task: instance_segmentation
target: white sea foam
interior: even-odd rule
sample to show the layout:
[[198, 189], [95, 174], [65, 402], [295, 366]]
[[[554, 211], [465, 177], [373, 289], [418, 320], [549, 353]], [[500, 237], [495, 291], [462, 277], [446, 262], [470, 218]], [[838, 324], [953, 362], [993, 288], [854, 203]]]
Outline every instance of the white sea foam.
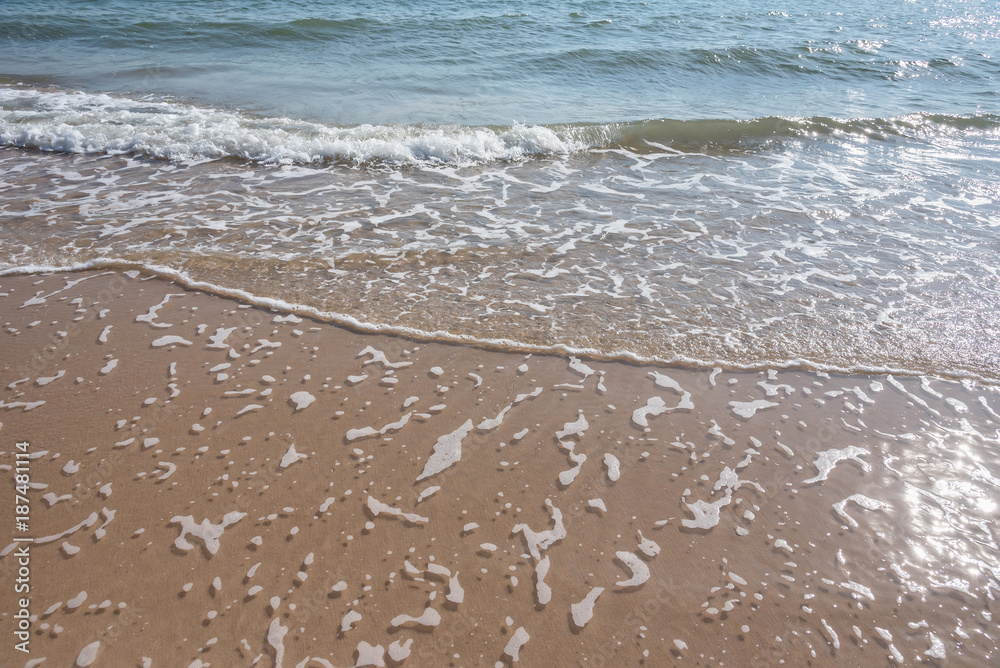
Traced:
[[74, 610], [78, 608], [88, 599], [88, 594], [85, 590], [80, 592], [74, 597], [68, 600], [66, 607], [70, 610]]
[[157, 322], [159, 310], [173, 297], [184, 297], [182, 293], [166, 294], [159, 303], [150, 307], [147, 313], [136, 316], [135, 322], [145, 322], [156, 328], [168, 328], [174, 325], [169, 323]]
[[869, 455], [870, 451], [866, 449], [855, 446], [849, 446], [842, 449], [835, 449], [819, 452], [816, 460], [813, 465], [817, 469], [818, 473], [816, 476], [803, 481], [803, 484], [809, 484], [827, 479], [830, 473], [838, 463], [843, 460], [852, 460], [860, 464], [863, 470], [867, 472], [871, 470], [871, 466], [860, 457], [863, 455]]
[[296, 452], [294, 444], [291, 444], [286, 452], [283, 456], [279, 465], [279, 468], [284, 469], [299, 461], [306, 459], [308, 455]]
[[582, 436], [584, 432], [588, 429], [589, 425], [584, 415], [580, 414], [576, 420], [572, 422], [568, 422], [564, 424], [563, 429], [556, 432], [556, 437], [561, 440], [569, 436]]
[[861, 494], [854, 494], [839, 502], [832, 504], [836, 512], [841, 516], [846, 519], [851, 526], [856, 528], [859, 526], [857, 521], [847, 514], [846, 509], [848, 502], [853, 502], [865, 509], [870, 510], [877, 510], [888, 507], [887, 503], [871, 498]]
[[543, 581], [548, 574], [551, 564], [549, 556], [546, 556], [538, 561], [535, 566], [536, 584], [536, 595], [538, 604], [542, 606], [546, 605], [550, 602], [552, 595], [552, 587]]
[[752, 418], [758, 410], [778, 406], [777, 403], [764, 400], [754, 400], [756, 401], [744, 402], [731, 401], [729, 404], [735, 414], [746, 419]]
[[441, 436], [436, 443], [431, 454], [426, 463], [423, 472], [416, 478], [419, 481], [437, 474], [459, 461], [462, 453], [461, 447], [462, 441], [473, 429], [473, 423], [471, 418], [453, 432]]
[[45, 386], [64, 376], [66, 372], [65, 370], [59, 370], [54, 376], [46, 377], [40, 377], [36, 379], [35, 383], [39, 386]]
[[585, 379], [596, 372], [594, 369], [584, 363], [574, 356], [571, 355], [569, 365], [570, 369], [584, 376]]
[[657, 416], [669, 410], [662, 398], [657, 395], [648, 399], [645, 406], [639, 408], [634, 411], [632, 417], [632, 421], [639, 426], [644, 427], [648, 427], [648, 416]]
[[866, 598], [872, 601], [876, 600], [870, 588], [852, 581], [849, 581], [844, 583], [840, 583], [840, 586]]
[[625, 551], [618, 551], [614, 554], [625, 566], [631, 570], [632, 574], [630, 578], [615, 583], [617, 586], [626, 588], [637, 587], [645, 583], [650, 578], [650, 572], [648, 567], [638, 556], [633, 553]]
[[604, 587], [593, 587], [584, 599], [577, 603], [571, 604], [571, 612], [574, 625], [582, 629], [590, 620], [593, 616], [594, 606], [597, 599], [604, 591]]
[[290, 398], [296, 405], [294, 410], [299, 411], [303, 410], [313, 403], [317, 399], [312, 394], [306, 391], [299, 391], [292, 394]]
[[397, 431], [407, 424], [413, 413], [412, 411], [405, 414], [398, 420], [392, 423], [387, 424], [378, 429], [368, 426], [360, 428], [351, 428], [346, 434], [346, 438], [350, 441], [377, 435], [383, 435], [390, 431]]
[[659, 554], [661, 550], [660, 546], [654, 541], [643, 536], [641, 531], [638, 531], [640, 541], [638, 548], [642, 553], [651, 558]]
[[364, 666], [369, 666], [380, 667], [384, 666], [384, 657], [385, 651], [383, 645], [377, 645], [373, 646], [365, 641], [361, 641], [357, 646], [358, 659], [355, 668], [360, 668]]
[[544, 127], [515, 124], [507, 129], [473, 128], [458, 126], [359, 125], [352, 127], [339, 127], [284, 118], [256, 118], [246, 114], [184, 104], [69, 91], [47, 91], [2, 87], [0, 91], [0, 144], [74, 153], [138, 153], [175, 160], [217, 159], [231, 156], [261, 162], [315, 163], [330, 160], [360, 163], [375, 161], [406, 164], [429, 163], [474, 164], [499, 160], [519, 160], [541, 154], [565, 154], [585, 146]]
[[[508, 412], [516, 405], [529, 398], [537, 397], [542, 392], [543, 388], [537, 386], [531, 393], [519, 394], [512, 403], [504, 407], [495, 418], [487, 419], [483, 420], [476, 428], [483, 431], [489, 431], [499, 426]], [[520, 437], [515, 436], [515, 439]]]
[[389, 624], [393, 627], [399, 627], [411, 625], [426, 627], [434, 627], [440, 624], [441, 620], [440, 614], [435, 609], [427, 607], [422, 614], [416, 617], [404, 614], [399, 615], [393, 618]]
[[344, 633], [352, 629], [354, 624], [362, 619], [362, 615], [355, 610], [349, 610], [342, 619], [340, 627], [340, 633]]
[[399, 639], [390, 644], [388, 651], [390, 658], [395, 662], [401, 662], [410, 656], [411, 650], [410, 648], [413, 642], [412, 637], [405, 640]]
[[225, 342], [231, 333], [236, 330], [236, 327], [231, 327], [229, 328], [217, 328], [216, 332], [209, 337], [209, 343], [204, 347], [214, 349], [226, 349], [230, 347]]
[[371, 358], [363, 362], [364, 365], [375, 363], [380, 363], [385, 367], [391, 369], [396, 369], [406, 367], [412, 365], [412, 362], [407, 361], [397, 362], [394, 363], [389, 361], [385, 353], [370, 346], [368, 346], [359, 353], [357, 357], [371, 355]]
[[504, 654], [510, 658], [513, 663], [519, 661], [519, 652], [530, 639], [530, 636], [523, 627], [519, 627], [514, 633], [508, 642], [504, 649]]
[[417, 499], [416, 503], [419, 503], [428, 498], [434, 494], [442, 488], [439, 486], [430, 486], [421, 491]]
[[186, 551], [195, 547], [185, 538], [189, 534], [199, 538], [203, 541], [208, 552], [213, 555], [218, 552], [220, 545], [220, 540], [226, 528], [235, 524], [245, 517], [247, 513], [232, 511], [224, 515], [221, 524], [214, 524], [205, 518], [200, 524], [195, 522], [193, 516], [175, 516], [171, 518], [170, 524], [181, 524], [181, 532], [179, 536], [174, 542], [175, 548]]
[[838, 634], [836, 632], [829, 624], [825, 619], [821, 619], [821, 622], [825, 630], [830, 642], [835, 649], [840, 649], [840, 643]]
[[560, 441], [560, 445], [568, 451], [568, 457], [574, 462], [575, 466], [565, 471], [560, 472], [558, 477], [560, 485], [564, 487], [568, 486], [575, 480], [587, 458], [586, 453], [575, 453], [575, 444], [572, 442]]
[[275, 617], [270, 623], [267, 634], [267, 639], [268, 643], [275, 651], [275, 668], [282, 668], [285, 650], [284, 643], [284, 638], [288, 631], [289, 627], [281, 625], [281, 621], [280, 617]]
[[598, 509], [605, 513], [607, 512], [607, 508], [604, 501], [598, 498], [588, 500], [588, 506], [593, 508]]
[[84, 668], [93, 664], [97, 657], [101, 645], [100, 641], [93, 641], [93, 642], [84, 647], [79, 653], [74, 665], [80, 668]]
[[[88, 528], [94, 525], [99, 519], [98, 513], [93, 512], [84, 520], [70, 528], [56, 534], [35, 539], [34, 544], [42, 544], [59, 540], [76, 532], [84, 528]], [[0, 556], [5, 556], [6, 552], [3, 552]]]
[[[127, 260], [114, 257], [100, 257], [91, 260], [62, 264], [21, 264], [0, 268], [0, 276], [98, 269], [119, 269], [124, 266], [138, 266], [145, 272], [174, 281], [186, 288], [232, 298], [264, 308], [292, 313], [322, 321], [342, 324], [366, 332], [399, 334], [425, 340], [477, 344], [514, 351], [588, 356], [596, 359], [621, 360], [644, 364], [683, 365], [694, 368], [713, 369], [722, 365], [729, 369], [750, 371], [768, 369], [801, 369], [818, 372], [850, 374], [893, 374], [901, 376], [919, 376], [926, 372], [913, 368], [872, 365], [868, 364], [838, 365], [797, 357], [782, 359], [762, 359], [740, 363], [680, 354], [666, 355], [646, 355], [623, 349], [605, 350], [557, 343], [545, 345], [504, 337], [475, 336], [440, 330], [431, 331], [408, 326], [371, 321], [346, 313], [323, 310], [309, 305], [261, 295], [245, 290], [193, 278], [187, 273], [165, 265]], [[948, 370], [949, 377], [995, 382], [995, 378], [960, 369]], [[367, 374], [347, 378], [353, 384], [366, 380]], [[438, 366], [430, 370], [445, 373]]]
[[464, 600], [465, 592], [458, 579], [459, 573], [457, 570], [454, 574], [449, 577], [448, 592], [446, 595], [446, 600], [456, 605], [462, 603]]
[[527, 524], [519, 523], [513, 527], [512, 533], [522, 533], [532, 556], [538, 561], [541, 557], [541, 552], [547, 549], [552, 545], [566, 537], [567, 532], [563, 522], [561, 511], [555, 507], [550, 499], [546, 499], [545, 503], [552, 514], [554, 525], [552, 529], [536, 532], [530, 529]]
[[608, 479], [612, 482], [616, 482], [620, 477], [620, 462], [615, 456], [607, 452], [604, 456], [603, 462], [607, 469]]
[[933, 658], [939, 659], [943, 661], [946, 659], [946, 652], [944, 643], [933, 633], [928, 633], [931, 645], [930, 649], [926, 650], [924, 654]]
[[373, 516], [377, 517], [381, 514], [396, 516], [411, 524], [423, 524], [429, 522], [429, 518], [413, 513], [407, 513], [397, 508], [392, 507], [387, 504], [383, 503], [371, 496], [367, 496], [366, 504]]

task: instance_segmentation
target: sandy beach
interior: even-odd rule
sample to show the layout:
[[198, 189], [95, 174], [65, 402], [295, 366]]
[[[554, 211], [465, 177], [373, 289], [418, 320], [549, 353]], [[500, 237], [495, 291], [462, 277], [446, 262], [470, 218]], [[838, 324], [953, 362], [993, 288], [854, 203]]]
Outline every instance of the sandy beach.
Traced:
[[[11, 481], [18, 466], [31, 478], [23, 530], [11, 492], [1, 511], [4, 645], [0, 663], [12, 666], [226, 666], [749, 665], [987, 665], [996, 658], [995, 541], [1000, 394], [995, 387], [940, 379], [664, 368], [495, 351], [367, 334], [194, 291], [139, 272], [95, 271], [0, 277], [0, 464]], [[29, 554], [27, 654], [18, 648], [18, 554]]]
[[318, 668], [380, 666], [421, 668], [999, 666], [1000, 520], [1000, 94], [997, 76], [1000, 15], [996, 1], [802, 3], [521, 1], [517, 2], [213, 0], [61, 2], [4, 0], [0, 38], [0, 424], [0, 668]]

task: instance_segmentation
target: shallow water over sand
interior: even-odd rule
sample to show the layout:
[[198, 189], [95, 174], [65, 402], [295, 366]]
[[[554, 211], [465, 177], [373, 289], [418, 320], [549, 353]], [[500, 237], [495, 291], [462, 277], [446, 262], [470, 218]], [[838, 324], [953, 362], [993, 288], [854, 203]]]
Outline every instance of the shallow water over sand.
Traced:
[[[11, 540], [0, 540], [0, 580], [10, 583], [22, 548], [31, 552], [27, 640], [31, 665], [280, 666], [973, 665], [996, 664], [1000, 447], [1000, 204], [996, 4], [982, 1], [753, 7], [748, 3], [526, 3], [243, 0], [73, 3], [6, 0], [0, 43], [0, 469], [30, 468], [28, 519], [0, 514]], [[0, 665], [23, 665], [25, 654], [2, 643]], [[14, 621], [10, 598], [0, 603], [0, 627]]]
[[621, 147], [461, 167], [427, 163], [406, 166], [264, 165], [240, 161], [170, 162], [127, 156], [74, 156], [9, 149], [0, 151], [2, 239], [0, 266], [138, 265], [225, 290], [235, 290], [338, 320], [447, 339], [488, 341], [525, 350], [559, 347], [607, 357], [629, 357], [736, 369], [793, 366], [845, 371], [890, 371], [1000, 379], [1000, 327], [995, 232], [998, 219], [995, 183], [976, 161], [997, 149], [995, 130], [974, 135], [937, 126], [934, 141], [900, 135], [877, 138], [843, 132], [830, 137], [772, 137], [756, 148], [636, 151]]
[[[48, 486], [32, 493], [34, 653], [62, 666], [89, 651], [111, 665], [171, 660], [313, 666], [392, 663], [475, 665], [656, 665], [679, 660], [688, 665], [942, 663], [988, 665], [996, 655], [994, 611], [1000, 579], [996, 531], [1000, 460], [1000, 396], [994, 387], [939, 379], [778, 371], [738, 372], [630, 365], [564, 357], [502, 353], [349, 332], [307, 319], [252, 308], [139, 276], [87, 273], [0, 278], [4, 357], [2, 411], [5, 458], [18, 440], [30, 441], [32, 480]], [[0, 568], [10, 569], [12, 546], [1, 551]]]

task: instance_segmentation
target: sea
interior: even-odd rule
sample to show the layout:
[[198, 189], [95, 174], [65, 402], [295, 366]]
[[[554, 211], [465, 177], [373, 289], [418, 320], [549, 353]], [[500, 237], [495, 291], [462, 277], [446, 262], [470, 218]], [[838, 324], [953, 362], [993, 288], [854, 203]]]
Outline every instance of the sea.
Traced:
[[0, 272], [89, 267], [142, 268], [192, 286], [365, 329], [497, 347], [740, 370], [781, 368], [929, 375], [1000, 383], [1000, 6], [988, 0], [674, 1], [230, 0], [94, 1], [3, 0], [0, 27]]

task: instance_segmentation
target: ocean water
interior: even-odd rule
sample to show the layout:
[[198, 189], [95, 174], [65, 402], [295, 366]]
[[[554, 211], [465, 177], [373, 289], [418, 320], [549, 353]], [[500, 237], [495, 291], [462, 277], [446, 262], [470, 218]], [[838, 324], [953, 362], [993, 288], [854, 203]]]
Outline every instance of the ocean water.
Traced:
[[[55, 665], [106, 665], [168, 664], [371, 665], [415, 651], [409, 665], [862, 665], [995, 665], [1000, 504], [1000, 9], [995, 1], [697, 2], [160, 0], [0, 1], [0, 296], [3, 442], [31, 441], [31, 480], [46, 486], [44, 512], [32, 514], [34, 652]], [[501, 352], [371, 336], [186, 293], [138, 268], [205, 291], [374, 331], [499, 348]], [[119, 270], [39, 276], [46, 268], [115, 268]], [[0, 571], [11, 568], [17, 541], [0, 549]], [[652, 360], [672, 367], [605, 363], [610, 359]]]
[[993, 1], [800, 3], [769, 5], [745, 2], [398, 2], [176, 1], [7, 2], [0, 30], [0, 270], [89, 266], [147, 267], [183, 282], [364, 327], [527, 350], [552, 349], [734, 369], [788, 367], [910, 373], [1000, 381], [1000, 10]]

